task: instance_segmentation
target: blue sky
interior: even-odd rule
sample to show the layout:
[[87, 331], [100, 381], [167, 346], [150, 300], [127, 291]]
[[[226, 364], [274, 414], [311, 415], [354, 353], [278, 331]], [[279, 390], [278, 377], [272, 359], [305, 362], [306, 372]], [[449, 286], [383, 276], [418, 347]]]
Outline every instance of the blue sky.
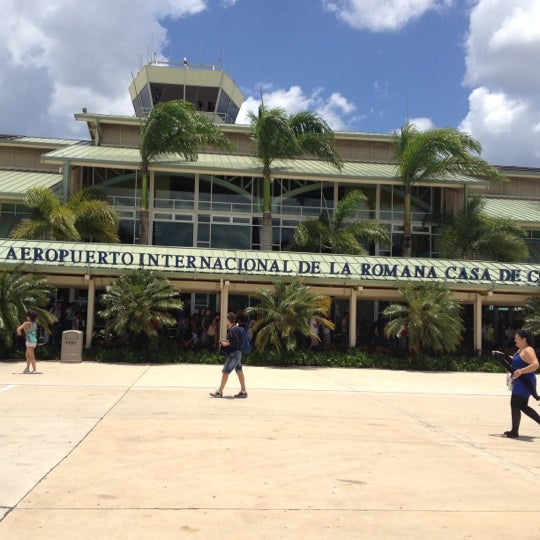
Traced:
[[28, 135], [87, 138], [83, 123], [73, 121], [73, 114], [85, 107], [91, 112], [110, 114], [133, 114], [127, 90], [132, 74], [153, 58], [180, 62], [185, 55], [191, 64], [212, 64], [220, 62], [241, 88], [246, 98], [238, 122], [246, 122], [247, 110], [256, 110], [262, 89], [266, 106], [281, 106], [292, 112], [315, 109], [337, 130], [391, 133], [409, 118], [422, 128], [449, 126], [468, 131], [484, 145], [484, 157], [495, 164], [540, 167], [540, 70], [536, 67], [540, 56], [540, 0], [154, 0], [144, 3], [127, 0], [0, 0], [5, 35], [0, 47], [0, 133]]

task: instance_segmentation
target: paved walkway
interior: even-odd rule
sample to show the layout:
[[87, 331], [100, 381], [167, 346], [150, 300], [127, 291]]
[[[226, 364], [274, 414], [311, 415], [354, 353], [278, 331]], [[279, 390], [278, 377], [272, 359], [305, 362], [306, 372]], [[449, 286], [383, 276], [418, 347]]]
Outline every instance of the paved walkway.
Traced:
[[502, 374], [428, 373], [346, 369], [305, 369], [246, 367], [249, 399], [231, 399], [239, 387], [234, 376], [223, 400], [207, 397], [220, 379], [219, 366], [189, 365], [147, 366], [38, 362], [38, 374], [24, 375], [22, 362], [0, 363], [0, 539], [95, 539], [380, 539], [538, 539], [540, 535], [540, 427], [524, 417], [519, 441], [500, 437], [509, 426], [509, 397]]

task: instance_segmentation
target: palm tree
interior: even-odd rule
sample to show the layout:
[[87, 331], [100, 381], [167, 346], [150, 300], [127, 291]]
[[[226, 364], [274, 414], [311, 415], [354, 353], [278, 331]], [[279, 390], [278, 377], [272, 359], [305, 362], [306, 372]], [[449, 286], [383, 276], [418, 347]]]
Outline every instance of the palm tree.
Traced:
[[280, 159], [287, 160], [300, 157], [304, 155], [315, 156], [341, 170], [343, 163], [334, 146], [334, 134], [328, 125], [318, 114], [311, 112], [302, 112], [288, 116], [285, 110], [281, 108], [267, 108], [261, 105], [257, 116], [252, 112], [248, 113], [251, 123], [252, 138], [255, 144], [255, 155], [262, 165], [263, 185], [263, 217], [261, 246], [263, 250], [272, 251], [272, 166], [275, 160]]
[[504, 176], [498, 169], [479, 157], [482, 150], [480, 143], [466, 133], [458, 131], [452, 128], [441, 128], [420, 132], [412, 123], [407, 123], [393, 138], [394, 149], [398, 167], [398, 174], [404, 190], [403, 252], [403, 256], [411, 257], [411, 198], [412, 190], [417, 184], [438, 181], [453, 175], [479, 175], [495, 180], [505, 180]]
[[21, 239], [98, 242], [106, 242], [115, 243], [119, 242], [118, 232], [119, 226], [119, 219], [113, 207], [105, 200], [100, 192], [93, 188], [85, 188], [72, 195], [65, 206], [48, 188], [31, 188], [25, 194], [24, 203], [31, 211], [30, 218], [22, 220], [11, 233], [12, 238]]
[[108, 203], [104, 194], [98, 190], [93, 188], [85, 188], [77, 192], [71, 196], [68, 202], [67, 207], [72, 210], [75, 218], [74, 224], [79, 234], [81, 241], [88, 242], [115, 243], [119, 243], [119, 218], [113, 207]]
[[218, 126], [210, 121], [202, 114], [196, 111], [192, 103], [182, 100], [160, 102], [153, 107], [146, 121], [142, 126], [140, 149], [142, 178], [140, 218], [140, 244], [149, 244], [148, 181], [150, 161], [163, 153], [174, 153], [182, 155], [188, 162], [197, 160], [200, 147], [206, 145], [229, 150], [233, 148], [231, 142], [221, 131]]
[[530, 332], [535, 336], [540, 336], [540, 297], [532, 297], [527, 300], [526, 305], [526, 314], [524, 318], [523, 327], [526, 330]]
[[385, 335], [389, 338], [407, 336], [409, 352], [416, 353], [427, 349], [436, 352], [454, 352], [461, 343], [463, 327], [459, 303], [451, 297], [450, 292], [440, 284], [433, 283], [418, 286], [412, 285], [403, 286], [399, 290], [403, 297], [404, 302], [399, 304], [392, 304], [383, 311], [384, 316], [391, 318], [385, 328]]
[[37, 323], [47, 329], [57, 319], [45, 309], [50, 301], [53, 291], [50, 287], [46, 286], [46, 278], [29, 273], [22, 273], [23, 263], [11, 269], [0, 272], [0, 340], [9, 348], [12, 344], [16, 329], [25, 319], [27, 311], [35, 311], [38, 315]]
[[264, 351], [269, 345], [280, 351], [284, 348], [289, 351], [295, 349], [297, 345], [296, 336], [299, 333], [307, 337], [311, 334], [309, 320], [314, 317], [318, 324], [324, 324], [333, 330], [334, 324], [328, 319], [332, 301], [330, 297], [325, 295], [314, 295], [309, 292], [309, 287], [301, 283], [298, 278], [290, 282], [280, 282], [274, 283], [274, 290], [262, 289], [252, 296], [260, 303], [245, 309], [246, 314], [252, 314], [256, 317], [253, 329], [256, 334], [255, 343], [255, 348], [260, 352]]
[[501, 262], [518, 262], [525, 261], [528, 256], [528, 249], [524, 239], [525, 233], [521, 227], [511, 220], [486, 216], [483, 212], [486, 200], [478, 196], [470, 197], [464, 210], [454, 216], [446, 216], [441, 227], [441, 256], [450, 258], [470, 259], [474, 257]]
[[106, 322], [105, 330], [121, 336], [126, 334], [133, 338], [144, 336], [151, 338], [156, 336], [155, 323], [162, 325], [175, 325], [175, 319], [170, 313], [182, 308], [182, 303], [178, 292], [168, 280], [149, 270], [143, 269], [138, 269], [133, 272], [122, 275], [107, 288], [101, 299], [104, 309], [98, 313]]
[[310, 252], [358, 255], [363, 255], [367, 253], [361, 244], [362, 241], [369, 241], [391, 247], [391, 239], [385, 226], [365, 220], [361, 221], [352, 221], [359, 206], [366, 201], [366, 196], [359, 190], [354, 190], [347, 194], [336, 207], [333, 213], [327, 211], [318, 218], [304, 221], [299, 224], [295, 232], [293, 242], [289, 245], [290, 250]]
[[14, 229], [11, 234], [11, 237], [17, 239], [32, 239], [66, 241], [80, 241], [80, 236], [75, 226], [75, 216], [73, 210], [67, 206], [62, 204], [58, 197], [53, 194], [48, 188], [31, 188], [25, 194], [24, 199], [24, 203], [30, 210], [30, 218], [22, 220]]

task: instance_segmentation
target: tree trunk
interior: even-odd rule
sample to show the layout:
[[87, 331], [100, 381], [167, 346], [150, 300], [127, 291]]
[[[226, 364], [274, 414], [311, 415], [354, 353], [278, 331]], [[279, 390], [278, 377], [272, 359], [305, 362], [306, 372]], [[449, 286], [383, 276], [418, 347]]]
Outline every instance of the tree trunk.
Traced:
[[262, 231], [261, 244], [261, 249], [265, 251], [272, 251], [272, 238], [273, 234], [272, 231], [272, 216], [271, 211], [263, 211]]
[[141, 208], [140, 211], [139, 236], [139, 245], [150, 245], [149, 238], [149, 210], [146, 208]]
[[273, 236], [272, 229], [272, 189], [270, 171], [268, 166], [263, 167], [263, 214], [261, 238], [261, 249], [265, 251], [272, 251]]
[[403, 232], [403, 236], [402, 257], [411, 257], [411, 193], [410, 189], [405, 189], [404, 194], [404, 211]]

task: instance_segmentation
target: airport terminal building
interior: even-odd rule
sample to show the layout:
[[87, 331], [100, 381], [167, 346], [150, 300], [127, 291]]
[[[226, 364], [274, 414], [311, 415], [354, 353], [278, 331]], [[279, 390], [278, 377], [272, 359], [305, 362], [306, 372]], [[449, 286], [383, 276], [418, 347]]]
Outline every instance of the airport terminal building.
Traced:
[[[511, 181], [495, 184], [480, 178], [457, 176], [412, 188], [412, 258], [402, 258], [403, 190], [394, 160], [391, 134], [336, 132], [335, 148], [345, 163], [341, 171], [313, 158], [274, 162], [272, 195], [273, 251], [261, 251], [262, 207], [262, 168], [253, 151], [249, 126], [233, 124], [244, 97], [234, 81], [218, 66], [191, 66], [153, 63], [142, 68], [129, 89], [136, 113], [135, 117], [104, 115], [85, 111], [75, 114], [75, 120], [87, 123], [89, 134], [87, 141], [0, 135], [0, 269], [10, 268], [22, 262], [26, 271], [46, 274], [49, 283], [86, 306], [86, 345], [90, 345], [95, 324], [96, 296], [120, 274], [139, 267], [150, 268], [169, 278], [189, 303], [192, 311], [208, 307], [221, 312], [240, 310], [250, 303], [250, 294], [273, 283], [299, 276], [316, 291], [334, 297], [334, 318], [350, 313], [349, 346], [355, 346], [361, 325], [371, 324], [387, 303], [400, 301], [399, 287], [408, 283], [443, 282], [464, 307], [466, 325], [470, 327], [470, 347], [482, 349], [481, 324], [517, 317], [527, 298], [537, 294], [540, 275], [540, 168], [499, 167]], [[120, 244], [97, 244], [10, 240], [11, 229], [29, 213], [22, 200], [28, 188], [46, 186], [64, 200], [79, 189], [92, 185], [103, 191], [121, 219]], [[187, 99], [200, 111], [214, 119], [234, 146], [233, 152], [202, 148], [197, 161], [187, 161], [176, 155], [161, 155], [150, 163], [149, 197], [151, 245], [140, 246], [138, 235], [141, 192], [141, 161], [139, 149], [141, 122], [154, 104], [171, 99]], [[441, 259], [438, 252], [437, 227], [426, 219], [435, 212], [457, 213], [471, 192], [486, 198], [485, 213], [515, 220], [525, 229], [531, 258], [527, 264], [517, 264]], [[371, 245], [367, 256], [300, 253], [286, 250], [300, 221], [317, 218], [356, 188], [366, 194], [367, 202], [357, 213], [357, 219], [383, 223], [392, 237], [392, 247]]]

